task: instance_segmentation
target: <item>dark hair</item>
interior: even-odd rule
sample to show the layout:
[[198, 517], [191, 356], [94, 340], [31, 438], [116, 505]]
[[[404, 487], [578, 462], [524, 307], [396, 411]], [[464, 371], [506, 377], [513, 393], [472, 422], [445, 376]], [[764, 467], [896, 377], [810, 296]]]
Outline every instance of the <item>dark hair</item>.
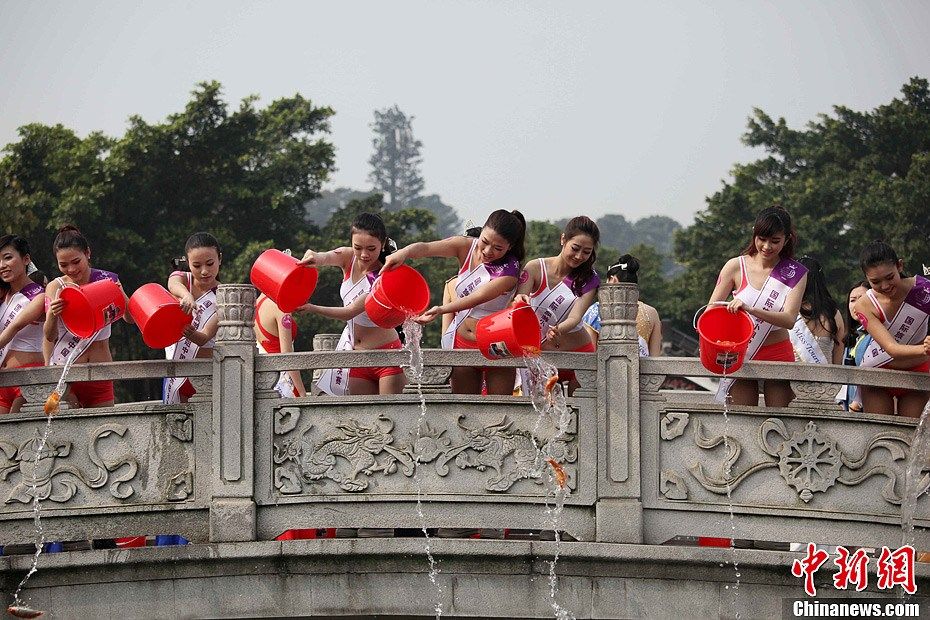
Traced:
[[845, 346], [850, 349], [855, 346], [859, 336], [856, 332], [862, 328], [861, 323], [856, 318], [852, 316], [849, 310], [849, 294], [856, 288], [862, 287], [867, 290], [870, 289], [870, 284], [865, 279], [854, 284], [847, 293], [845, 301], [843, 313], [847, 329], [845, 342]]
[[388, 237], [385, 224], [380, 215], [374, 213], [364, 212], [358, 215], [353, 222], [351, 227], [352, 231], [365, 232], [377, 238], [382, 243], [382, 249], [378, 261], [383, 263], [386, 257], [398, 249], [395, 242]]
[[609, 267], [606, 275], [609, 277], [616, 276], [621, 283], [633, 283], [638, 284], [638, 272], [640, 264], [637, 258], [629, 254], [624, 254], [617, 259], [616, 263]]
[[[0, 237], [0, 250], [9, 246], [10, 246], [22, 257], [31, 256], [30, 248], [27, 240], [21, 236], [9, 234]], [[0, 290], [7, 291], [11, 288], [9, 284], [0, 280]]]
[[89, 252], [90, 248], [88, 241], [76, 226], [69, 224], [63, 226], [59, 229], [53, 242], [53, 253], [57, 254], [61, 249], [74, 248], [85, 253]]
[[491, 213], [484, 226], [492, 229], [510, 244], [510, 250], [506, 253], [513, 256], [522, 263], [525, 257], [525, 248], [524, 244], [526, 229], [525, 217], [517, 210], [511, 211], [500, 209]]
[[573, 279], [572, 290], [576, 296], [580, 296], [585, 287], [594, 275], [594, 266], [596, 259], [596, 250], [599, 243], [600, 234], [597, 224], [587, 216], [577, 216], [568, 221], [563, 231], [566, 243], [571, 239], [579, 235], [588, 235], [595, 245], [590, 256], [585, 262], [570, 271], [569, 276]]
[[785, 236], [785, 243], [779, 254], [779, 258], [793, 258], [797, 244], [797, 234], [793, 226], [791, 218], [787, 211], [782, 206], [773, 206], [762, 210], [758, 215], [754, 224], [752, 237], [742, 253], [753, 257], [757, 252], [754, 240], [758, 237], [766, 238], [781, 234]]
[[185, 255], [192, 250], [200, 248], [215, 248], [218, 256], [222, 256], [221, 248], [217, 239], [212, 234], [205, 232], [198, 232], [191, 235], [187, 240], [185, 244]]
[[[896, 266], [899, 262], [899, 258], [894, 249], [888, 244], [881, 240], [876, 240], [865, 245], [860, 254], [860, 267], [864, 273], [867, 268], [869, 268], [888, 263]], [[905, 277], [902, 271], [902, 277]]]
[[837, 341], [838, 326], [835, 318], [838, 310], [838, 306], [829, 291], [821, 263], [814, 258], [807, 256], [800, 258], [799, 262], [808, 268], [808, 277], [802, 299], [800, 314], [806, 320], [816, 320], [827, 326], [833, 340]]

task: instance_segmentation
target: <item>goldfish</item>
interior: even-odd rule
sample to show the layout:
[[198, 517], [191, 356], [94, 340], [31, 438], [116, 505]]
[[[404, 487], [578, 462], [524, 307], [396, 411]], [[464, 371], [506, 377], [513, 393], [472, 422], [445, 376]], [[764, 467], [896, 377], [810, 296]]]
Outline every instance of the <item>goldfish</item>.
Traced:
[[717, 340], [716, 343], [717, 344], [723, 347], [733, 347], [736, 343], [732, 341], [724, 340]]
[[567, 475], [561, 464], [552, 458], [546, 458], [547, 462], [552, 468], [556, 482], [561, 489], [566, 488]]
[[51, 415], [57, 413], [59, 410], [59, 406], [61, 398], [61, 394], [56, 390], [49, 395], [44, 405], [44, 411], [46, 415]]
[[555, 374], [547, 378], [544, 388], [544, 390], [547, 395], [551, 393], [555, 386], [558, 381], [558, 376], [559, 375]]
[[43, 611], [36, 610], [24, 605], [18, 605], [14, 604], [7, 607], [7, 612], [14, 617], [21, 618], [30, 619], [39, 617], [43, 615]]

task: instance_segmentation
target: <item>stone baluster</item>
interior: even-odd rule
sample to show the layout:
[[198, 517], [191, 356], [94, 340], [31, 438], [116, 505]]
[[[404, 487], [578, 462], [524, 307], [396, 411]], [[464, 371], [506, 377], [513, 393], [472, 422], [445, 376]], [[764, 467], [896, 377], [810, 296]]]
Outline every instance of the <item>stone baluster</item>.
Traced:
[[[319, 333], [313, 336], [312, 345], [312, 351], [334, 351], [342, 334]], [[323, 372], [323, 369], [315, 369], [312, 374], [312, 387], [308, 391], [315, 396], [324, 393], [316, 386]]]
[[210, 508], [210, 541], [216, 542], [254, 541], [256, 534], [256, 515], [254, 499], [254, 473], [253, 452], [254, 404], [253, 397], [256, 348], [253, 327], [256, 292], [252, 285], [224, 284], [217, 290], [217, 298], [219, 322], [214, 351], [212, 404], [213, 436], [212, 496]]
[[632, 543], [641, 543], [643, 539], [642, 507], [640, 481], [639, 368], [639, 352], [636, 325], [638, 286], [630, 283], [602, 285], [599, 290], [601, 328], [597, 350], [598, 363], [597, 400], [598, 432], [598, 501], [596, 507], [596, 536], [598, 541]]

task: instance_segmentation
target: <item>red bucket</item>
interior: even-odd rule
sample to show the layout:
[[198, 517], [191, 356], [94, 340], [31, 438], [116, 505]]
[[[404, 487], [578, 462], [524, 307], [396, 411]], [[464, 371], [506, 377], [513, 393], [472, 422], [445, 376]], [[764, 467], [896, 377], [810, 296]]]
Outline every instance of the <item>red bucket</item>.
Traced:
[[178, 300], [162, 286], [156, 283], [148, 283], [137, 289], [129, 299], [129, 312], [141, 331], [144, 342], [150, 347], [158, 349], [167, 347], [179, 341], [182, 337], [184, 328], [191, 323], [192, 317], [183, 311]]
[[60, 316], [63, 323], [71, 333], [81, 338], [87, 338], [122, 317], [125, 312], [125, 299], [122, 291], [116, 283], [108, 279], [104, 279], [81, 286], [66, 286], [61, 289], [59, 295], [65, 303]]
[[270, 249], [263, 252], [256, 260], [251, 269], [250, 276], [251, 282], [263, 293], [274, 301], [283, 312], [290, 313], [309, 300], [317, 283], [318, 273], [315, 268], [304, 265], [299, 265], [297, 259], [276, 249]]
[[541, 343], [540, 323], [532, 307], [522, 302], [517, 302], [513, 306], [479, 319], [476, 328], [476, 337], [479, 349], [486, 358], [492, 360], [510, 357], [531, 357], [539, 354]]
[[425, 311], [429, 303], [430, 293], [426, 280], [414, 269], [406, 265], [402, 265], [394, 269], [382, 273], [375, 281], [365, 303], [366, 312], [371, 321], [383, 328], [394, 328], [400, 325], [409, 317], [418, 315]]
[[741, 367], [745, 360], [745, 355], [754, 330], [754, 322], [746, 312], [741, 310], [736, 313], [730, 313], [724, 305], [707, 309], [697, 321], [696, 326], [700, 342], [700, 361], [707, 370], [719, 374], [733, 373]]

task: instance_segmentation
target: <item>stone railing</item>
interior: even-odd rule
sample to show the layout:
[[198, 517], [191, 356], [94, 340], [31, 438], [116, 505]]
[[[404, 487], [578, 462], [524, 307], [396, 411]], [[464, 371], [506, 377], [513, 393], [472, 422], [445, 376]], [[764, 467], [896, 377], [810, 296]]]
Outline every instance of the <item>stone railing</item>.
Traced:
[[[0, 417], [0, 544], [32, 540], [32, 495], [40, 494], [47, 537], [68, 540], [175, 532], [197, 542], [267, 541], [287, 529], [315, 527], [460, 527], [551, 529], [543, 506], [553, 493], [533, 464], [534, 444], [552, 439], [555, 427], [523, 398], [450, 394], [446, 383], [450, 366], [522, 366], [522, 360], [487, 361], [476, 352], [426, 350], [422, 390], [410, 385], [401, 395], [280, 399], [273, 388], [280, 371], [407, 364], [408, 351], [314, 352], [268, 356], [256, 355], [252, 325], [255, 294], [251, 286], [222, 285], [218, 296], [220, 325], [213, 361], [127, 362], [75, 366], [72, 380], [128, 379], [191, 376], [198, 393], [188, 404], [128, 403], [105, 409], [65, 410], [53, 419], [47, 450], [35, 467], [35, 447], [45, 424], [40, 405], [58, 378], [57, 367], [0, 372], [0, 385], [24, 385], [28, 403], [23, 412]], [[730, 537], [772, 541], [891, 545], [899, 543], [903, 474], [916, 421], [897, 417], [847, 413], [832, 403], [837, 386], [848, 383], [930, 390], [930, 376], [890, 371], [774, 363], [747, 363], [735, 377], [790, 380], [798, 397], [789, 408], [733, 407], [725, 414], [710, 394], [661, 390], [665, 376], [712, 376], [693, 358], [639, 359], [635, 328], [636, 286], [607, 284], [600, 291], [602, 330], [597, 354], [546, 354], [546, 361], [576, 371], [583, 386], [569, 399], [570, 428], [549, 447], [567, 472], [569, 493], [559, 526], [580, 541], [659, 544], [677, 535]], [[922, 499], [917, 511], [918, 541], [927, 544], [928, 504]], [[317, 336], [314, 347], [330, 344], [325, 335]], [[422, 498], [423, 521], [414, 506]]]

